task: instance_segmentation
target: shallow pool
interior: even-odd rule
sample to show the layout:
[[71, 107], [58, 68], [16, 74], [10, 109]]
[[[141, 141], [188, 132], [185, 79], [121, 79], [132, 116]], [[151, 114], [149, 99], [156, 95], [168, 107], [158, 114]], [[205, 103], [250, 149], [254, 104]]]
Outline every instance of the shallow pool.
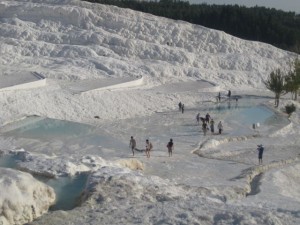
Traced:
[[51, 178], [51, 179], [45, 177], [39, 176], [35, 176], [36, 178], [49, 186], [51, 186], [54, 190], [56, 194], [56, 201], [55, 205], [51, 206], [49, 210], [53, 211], [58, 210], [70, 210], [74, 208], [79, 205], [80, 201], [80, 197], [85, 187], [88, 177], [88, 175], [84, 173], [80, 174], [79, 174], [72, 177], [67, 176], [65, 177]]
[[0, 156], [0, 167], [9, 168], [15, 169], [17, 166], [17, 161], [19, 158], [17, 156], [13, 155], [2, 154], [4, 155]]
[[260, 124], [264, 123], [269, 119], [277, 115], [272, 110], [265, 106], [261, 104], [261, 100], [253, 99], [250, 98], [248, 99], [239, 98], [238, 102], [234, 99], [225, 101], [226, 102], [217, 103], [209, 108], [208, 106], [207, 112], [211, 112], [213, 114], [224, 115], [226, 120], [234, 120], [238, 123], [246, 125], [251, 125], [255, 123], [260, 123]]
[[113, 149], [118, 150], [126, 148], [127, 150], [127, 142], [126, 144], [120, 141], [115, 137], [105, 131], [93, 126], [85, 124], [55, 119], [43, 118], [32, 116], [33, 117], [28, 117], [23, 120], [15, 122], [6, 126], [0, 129], [4, 136], [11, 136], [15, 138], [19, 138], [34, 139], [54, 143], [55, 141], [59, 141], [63, 142], [67, 145], [75, 145], [77, 144], [81, 146], [84, 145], [94, 146], [96, 148], [102, 148]]
[[[50, 210], [54, 211], [55, 210], [70, 210], [76, 207], [79, 203], [81, 194], [85, 187], [88, 177], [88, 173], [83, 173], [70, 177], [70, 176], [54, 178], [51, 178], [38, 175], [33, 175], [36, 179], [46, 184], [54, 189], [56, 196], [56, 201], [55, 205], [51, 206]], [[5, 154], [0, 157], [0, 167], [15, 169], [17, 169], [17, 163], [19, 159], [17, 155]]]
[[238, 122], [249, 125], [256, 123], [265, 123], [266, 120], [271, 117], [275, 115], [275, 113], [271, 110], [264, 106], [260, 105], [256, 106], [255, 106], [247, 108], [242, 108], [236, 111], [232, 112], [233, 113], [229, 116], [235, 119]]
[[39, 138], [47, 139], [60, 138], [69, 138], [81, 136], [86, 135], [94, 131], [95, 129], [94, 127], [84, 124], [73, 122], [68, 121], [37, 117], [35, 116], [31, 116], [21, 120], [13, 123], [6, 126], [2, 128], [2, 132], [4, 132], [8, 135], [13, 134], [17, 136], [21, 136], [27, 138], [34, 138], [32, 139]]

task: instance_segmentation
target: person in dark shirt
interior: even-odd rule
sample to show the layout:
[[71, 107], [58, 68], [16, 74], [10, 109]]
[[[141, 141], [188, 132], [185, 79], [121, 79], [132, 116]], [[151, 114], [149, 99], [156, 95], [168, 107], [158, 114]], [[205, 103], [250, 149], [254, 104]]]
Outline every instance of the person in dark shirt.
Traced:
[[134, 136], [131, 136], [130, 142], [129, 145], [130, 149], [131, 148], [133, 155], [134, 157], [134, 151], [136, 148], [136, 140], [132, 137]]
[[259, 164], [262, 164], [263, 161], [262, 161], [264, 149], [264, 146], [261, 144], [257, 146], [258, 154]]
[[174, 147], [174, 144], [172, 139], [171, 138], [167, 145], [169, 156], [170, 158], [172, 156], [172, 152]]
[[178, 105], [179, 107], [179, 111], [183, 110], [182, 109], [182, 103], [180, 101]]

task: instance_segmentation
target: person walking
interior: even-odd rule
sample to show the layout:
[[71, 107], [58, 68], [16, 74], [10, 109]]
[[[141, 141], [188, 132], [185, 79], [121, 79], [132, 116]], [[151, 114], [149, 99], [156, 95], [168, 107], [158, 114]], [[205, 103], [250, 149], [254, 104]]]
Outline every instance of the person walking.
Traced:
[[182, 110], [182, 115], [184, 112], [184, 104], [183, 103], [181, 108]]
[[146, 154], [147, 158], [150, 158], [150, 151], [152, 150], [153, 146], [151, 142], [147, 139], [146, 142]]
[[208, 123], [204, 122], [202, 124], [202, 128], [204, 135], [205, 136], [206, 136], [207, 130], [208, 129], [207, 124]]
[[220, 134], [221, 134], [223, 130], [223, 126], [221, 120], [218, 124], [219, 135]]
[[136, 148], [136, 140], [132, 137], [134, 136], [131, 136], [130, 142], [129, 145], [130, 149], [131, 148], [133, 155], [134, 157], [134, 151]]
[[261, 143], [260, 145], [257, 145], [258, 155], [259, 165], [261, 165], [263, 161], [262, 161], [264, 149], [264, 147]]
[[205, 117], [206, 122], [209, 123], [210, 119], [210, 116], [208, 112]]
[[196, 116], [196, 120], [199, 126], [200, 120], [200, 114], [199, 112]]
[[230, 99], [231, 95], [231, 90], [229, 90], [228, 92], [228, 96]]
[[217, 99], [218, 97], [218, 102], [220, 102], [221, 98], [221, 93], [219, 91], [218, 95]]
[[214, 120], [212, 118], [210, 122], [210, 127], [211, 133], [214, 133]]
[[182, 109], [182, 103], [180, 101], [178, 105], [179, 107], [179, 111], [183, 110]]
[[174, 148], [174, 144], [172, 139], [171, 138], [167, 145], [169, 156], [170, 158], [172, 156], [172, 152]]

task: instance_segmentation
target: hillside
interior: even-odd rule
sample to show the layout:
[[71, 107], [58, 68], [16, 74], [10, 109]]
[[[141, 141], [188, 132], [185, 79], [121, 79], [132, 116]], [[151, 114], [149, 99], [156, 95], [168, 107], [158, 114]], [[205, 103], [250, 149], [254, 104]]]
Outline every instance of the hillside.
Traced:
[[[0, 223], [7, 224], [27, 223], [40, 225], [87, 224], [95, 225], [104, 224], [199, 224], [203, 225], [238, 224], [299, 225], [298, 209], [300, 204], [299, 153], [299, 112], [293, 113], [290, 119], [281, 111], [285, 104], [290, 103], [288, 97], [282, 100], [278, 109], [273, 108], [273, 94], [265, 88], [263, 82], [274, 69], [289, 70], [291, 62], [299, 55], [262, 43], [243, 40], [219, 31], [200, 26], [106, 5], [93, 4], [77, 0], [1, 0], [0, 5], [0, 127], [0, 156], [5, 155], [11, 162], [1, 157], [0, 165], [24, 170], [23, 175], [4, 169], [7, 176], [0, 180], [0, 207]], [[47, 211], [52, 199], [38, 211], [33, 205], [45, 200], [34, 201], [37, 193], [32, 187], [24, 188], [23, 183], [15, 185], [20, 175], [27, 183], [36, 178], [26, 179], [28, 173], [51, 177], [76, 179], [77, 174], [85, 174], [87, 181], [80, 181], [84, 189], [77, 190], [80, 196], [74, 196], [74, 209]], [[195, 117], [200, 112], [202, 117], [209, 112], [215, 122], [209, 132], [196, 122]], [[265, 148], [263, 165], [257, 165], [257, 144], [263, 144]], [[59, 194], [68, 196], [76, 185], [69, 185], [63, 179], [59, 184], [64, 190]], [[145, 158], [145, 139], [150, 140], [153, 145], [152, 157]], [[165, 146], [172, 137], [174, 141], [174, 153], [170, 157]], [[136, 137], [137, 148], [132, 150], [128, 147], [130, 136]], [[6, 192], [8, 185], [19, 193], [17, 198]], [[184, 110], [178, 111], [178, 102], [184, 103]], [[228, 90], [232, 91], [233, 100], [227, 97]], [[219, 131], [217, 126], [221, 121], [224, 129]], [[220, 101], [216, 102], [216, 96], [220, 93]], [[37, 86], [31, 83], [42, 81]], [[22, 199], [23, 205], [19, 204], [18, 199]]]
[[263, 4], [262, 2], [257, 4], [251, 3], [254, 7], [249, 8], [239, 4], [231, 5], [228, 1], [226, 5], [217, 4], [212, 4], [212, 2], [204, 3], [195, 2], [190, 4], [189, 1], [165, 0], [157, 1], [107, 0], [85, 0], [91, 2], [112, 5], [124, 8], [128, 8], [142, 12], [177, 20], [181, 20], [223, 31], [231, 35], [241, 38], [253, 41], [258, 41], [270, 44], [283, 49], [299, 53], [300, 28], [300, 15], [298, 15], [293, 11], [297, 10], [297, 7], [290, 12], [286, 12], [272, 8], [261, 7], [257, 6]]
[[144, 76], [155, 82], [166, 82], [172, 76], [172, 80], [183, 80], [189, 78], [203, 79], [213, 81], [221, 78], [223, 84], [227, 86], [235, 86], [262, 87], [262, 82], [273, 69], [285, 67], [294, 55], [269, 45], [242, 40], [219, 31], [179, 21], [175, 21], [116, 7], [75, 1], [53, 1], [2, 1], [0, 6], [1, 22], [0, 31], [1, 37], [1, 74], [8, 74], [17, 70], [34, 70], [41, 73], [49, 78], [70, 79], [86, 79], [110, 77]]

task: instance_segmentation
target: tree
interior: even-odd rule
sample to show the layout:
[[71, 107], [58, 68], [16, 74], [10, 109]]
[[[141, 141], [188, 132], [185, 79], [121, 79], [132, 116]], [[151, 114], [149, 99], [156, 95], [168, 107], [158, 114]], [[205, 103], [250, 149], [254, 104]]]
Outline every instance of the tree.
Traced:
[[291, 92], [294, 100], [298, 100], [297, 99], [298, 92], [300, 88], [300, 60], [296, 59], [294, 63], [294, 68], [290, 70], [290, 71], [286, 77], [285, 78], [285, 82], [286, 82], [285, 86], [286, 92]]
[[279, 103], [280, 96], [284, 93], [285, 93], [285, 78], [283, 74], [280, 69], [276, 69], [278, 70], [271, 72], [267, 80], [265, 81], [263, 81], [267, 89], [268, 89], [275, 93], [275, 106], [278, 107]]
[[295, 68], [294, 73], [295, 71], [295, 80], [296, 84], [298, 87], [298, 88], [295, 93], [295, 100], [297, 100], [298, 90], [299, 92], [300, 86], [300, 60], [298, 59], [296, 59], [295, 62], [294, 66]]

